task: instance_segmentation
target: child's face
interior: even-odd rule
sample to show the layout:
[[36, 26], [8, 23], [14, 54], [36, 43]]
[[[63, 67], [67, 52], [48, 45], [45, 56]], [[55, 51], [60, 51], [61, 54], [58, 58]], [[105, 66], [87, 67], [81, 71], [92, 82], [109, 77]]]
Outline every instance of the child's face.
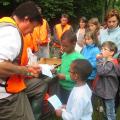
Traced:
[[79, 24], [80, 26], [80, 28], [85, 28], [85, 24], [86, 25], [84, 21], [81, 20]]
[[103, 46], [101, 51], [102, 55], [104, 58], [108, 58], [113, 56], [114, 52], [110, 50], [107, 46]]
[[62, 40], [61, 43], [63, 52], [70, 53], [74, 50], [75, 44], [67, 40]]
[[93, 44], [93, 41], [91, 37], [87, 36], [85, 36], [85, 43], [86, 45], [90, 45]]
[[96, 25], [95, 25], [91, 23], [89, 23], [89, 30], [93, 31], [93, 33], [96, 29]]
[[76, 76], [77, 78], [76, 74], [77, 75], [74, 70], [74, 64], [71, 64], [70, 69], [69, 73], [70, 71], [70, 76], [72, 80], [76, 81]]

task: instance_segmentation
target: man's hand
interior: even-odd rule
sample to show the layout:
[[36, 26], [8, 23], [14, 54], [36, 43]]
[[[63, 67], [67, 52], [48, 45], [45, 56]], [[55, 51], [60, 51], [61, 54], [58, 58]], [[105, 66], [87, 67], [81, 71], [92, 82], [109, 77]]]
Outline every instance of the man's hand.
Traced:
[[35, 66], [28, 66], [28, 72], [32, 73], [31, 74], [31, 76], [35, 77], [39, 77], [39, 75], [41, 72], [41, 67], [37, 65]]

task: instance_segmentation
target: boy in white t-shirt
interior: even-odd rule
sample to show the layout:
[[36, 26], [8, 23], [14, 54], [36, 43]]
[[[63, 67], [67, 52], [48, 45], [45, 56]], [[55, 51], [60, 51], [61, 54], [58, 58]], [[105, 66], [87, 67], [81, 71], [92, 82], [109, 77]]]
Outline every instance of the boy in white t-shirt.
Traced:
[[63, 119], [64, 120], [92, 120], [92, 114], [93, 110], [91, 100], [92, 93], [90, 89], [86, 83], [87, 82], [85, 82], [89, 75], [92, 71], [92, 67], [90, 63], [87, 60], [83, 59], [78, 59], [74, 61], [73, 61], [70, 68], [70, 75], [73, 81], [74, 80], [76, 82], [76, 86], [73, 88], [71, 92], [66, 106], [62, 106], [60, 109], [56, 110], [56, 115], [60, 117], [60, 115]]

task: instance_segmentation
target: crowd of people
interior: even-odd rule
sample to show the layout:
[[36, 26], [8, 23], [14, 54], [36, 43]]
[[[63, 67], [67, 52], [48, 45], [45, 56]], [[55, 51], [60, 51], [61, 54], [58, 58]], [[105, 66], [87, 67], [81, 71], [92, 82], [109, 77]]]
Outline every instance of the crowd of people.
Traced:
[[[107, 12], [103, 26], [99, 21], [98, 18], [95, 17], [88, 20], [86, 17], [81, 17], [79, 21], [79, 27], [76, 32], [69, 23], [69, 17], [66, 13], [61, 15], [60, 23], [56, 24], [51, 31], [47, 20], [42, 17], [42, 12], [40, 7], [32, 1], [28, 1], [23, 3], [16, 8], [10, 17], [4, 17], [0, 19], [0, 120], [40, 120], [43, 113], [44, 104], [44, 100], [53, 95], [57, 94], [63, 104], [60, 108], [54, 111], [58, 117], [62, 117], [63, 120], [92, 120], [92, 115], [94, 111], [94, 106], [96, 98], [100, 100], [103, 104], [103, 109], [106, 120], [116, 120], [116, 111], [119, 105], [120, 98], [119, 95], [119, 85], [120, 67], [119, 63], [120, 53], [120, 14], [118, 10], [113, 9]], [[28, 48], [32, 51], [33, 55], [37, 56], [37, 59], [45, 58], [56, 57], [61, 59], [61, 65], [51, 71], [55, 76], [53, 79], [41, 74], [42, 68], [36, 63], [28, 64], [29, 61]], [[99, 107], [102, 107], [98, 105], [95, 109], [99, 111]]]

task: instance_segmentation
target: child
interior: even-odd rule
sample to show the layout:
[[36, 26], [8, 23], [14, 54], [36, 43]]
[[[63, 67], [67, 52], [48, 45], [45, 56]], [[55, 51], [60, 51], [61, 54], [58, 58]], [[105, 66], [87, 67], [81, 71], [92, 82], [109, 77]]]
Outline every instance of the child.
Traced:
[[60, 92], [59, 90], [60, 95], [59, 96], [63, 104], [66, 104], [70, 93], [75, 84], [76, 83], [72, 80], [71, 80], [69, 71], [70, 67], [70, 65], [74, 60], [79, 58], [81, 59], [85, 58], [79, 53], [75, 52], [74, 48], [75, 48], [76, 43], [77, 39], [75, 34], [70, 30], [66, 31], [62, 36], [61, 39], [61, 43], [64, 54], [62, 56], [62, 63], [60, 67], [59, 67], [57, 71], [58, 75], [56, 76], [59, 78]]
[[91, 18], [88, 22], [88, 30], [93, 31], [98, 39], [99, 36], [100, 26], [100, 24], [98, 18]]
[[[100, 97], [103, 101], [104, 105], [105, 103], [106, 112], [106, 116], [108, 120], [116, 120], [115, 115], [115, 98], [118, 88], [119, 82], [117, 76], [117, 68], [114, 66], [116, 66], [114, 62], [112, 62], [116, 59], [113, 59], [114, 54], [117, 52], [117, 48], [115, 44], [116, 43], [110, 42], [112, 41], [107, 41], [102, 44], [102, 49], [101, 54], [100, 54], [96, 57], [98, 58], [97, 63], [97, 70], [98, 80], [96, 82], [96, 86], [94, 90], [95, 94]], [[102, 58], [104, 59], [99, 59]]]
[[60, 109], [56, 110], [56, 115], [58, 116], [62, 116], [63, 120], [92, 120], [92, 113], [93, 109], [92, 108], [91, 99], [92, 93], [90, 89], [86, 83], [87, 82], [85, 82], [88, 76], [92, 71], [92, 67], [90, 63], [87, 60], [83, 59], [78, 59], [74, 61], [73, 61], [70, 68], [70, 73], [71, 79], [75, 81], [76, 85], [72, 90], [69, 97], [66, 107], [65, 109], [65, 106], [62, 106]]
[[82, 55], [87, 59], [88, 59], [91, 64], [93, 68], [93, 70], [90, 76], [88, 77], [87, 82], [90, 88], [92, 87], [92, 83], [96, 76], [96, 55], [100, 53], [100, 51], [98, 47], [98, 41], [94, 33], [95, 32], [90, 31], [86, 33], [85, 36], [85, 40], [84, 41], [86, 45], [84, 47], [81, 52]]

